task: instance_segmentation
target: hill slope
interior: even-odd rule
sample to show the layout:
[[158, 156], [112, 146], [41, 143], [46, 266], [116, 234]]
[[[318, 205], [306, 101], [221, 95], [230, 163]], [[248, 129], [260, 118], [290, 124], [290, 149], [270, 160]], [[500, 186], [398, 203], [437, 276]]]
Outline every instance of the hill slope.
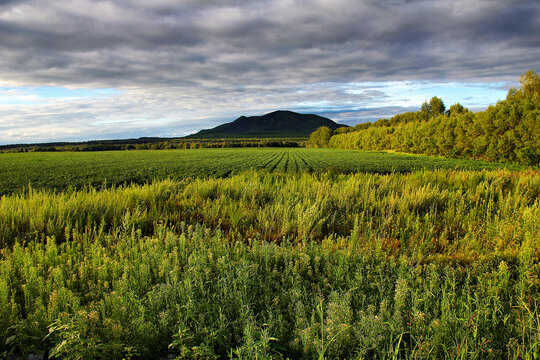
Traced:
[[188, 136], [190, 138], [212, 138], [249, 137], [305, 137], [309, 136], [311, 132], [322, 126], [327, 126], [332, 129], [344, 126], [337, 123], [330, 119], [312, 114], [302, 114], [290, 111], [282, 111], [280, 110], [260, 116], [254, 116], [248, 117], [242, 116], [232, 122], [220, 125], [212, 129], [202, 130], [196, 134]]

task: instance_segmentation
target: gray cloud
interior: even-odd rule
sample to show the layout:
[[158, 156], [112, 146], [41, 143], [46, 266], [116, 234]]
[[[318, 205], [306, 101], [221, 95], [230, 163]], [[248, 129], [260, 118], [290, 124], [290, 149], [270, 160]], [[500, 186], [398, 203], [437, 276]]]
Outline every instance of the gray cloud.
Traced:
[[[7, 35], [0, 38], [2, 53], [8, 57], [0, 63], [3, 78], [16, 78], [31, 82], [47, 80], [61, 84], [90, 83], [129, 85], [135, 86], [173, 83], [187, 79], [195, 83], [207, 83], [211, 78], [234, 84], [282, 82], [309, 82], [355, 80], [430, 78], [468, 79], [479, 76], [514, 76], [532, 66], [538, 65], [540, 22], [540, 4], [536, 1], [432, 1], [387, 2], [346, 0], [298, 2], [285, 0], [252, 2], [226, 1], [211, 3], [184, 2], [180, 5], [162, 0], [155, 5], [133, 5], [128, 1], [97, 2], [80, 0], [72, 2], [46, 1], [28, 1], [9, 6], [0, 12], [0, 30]], [[504, 62], [500, 54], [512, 61]], [[465, 62], [467, 69], [457, 65]], [[13, 57], [23, 61], [12, 62]]]
[[[125, 90], [133, 99], [119, 101], [125, 106], [131, 105], [151, 121], [154, 115], [140, 106], [136, 99], [151, 98], [159, 92], [167, 92], [167, 100], [157, 95], [154, 103], [165, 101], [154, 111], [166, 118], [196, 116], [183, 112], [183, 106], [200, 106], [197, 117], [206, 110], [209, 116], [218, 119], [225, 115], [282, 105], [319, 101], [330, 108], [339, 98], [334, 95], [340, 91], [323, 89], [316, 84], [392, 80], [514, 81], [526, 70], [540, 67], [540, 3], [536, 0], [459, 0], [455, 1], [345, 0], [326, 1], [262, 0], [258, 1], [236, 0], [209, 1], [187, 0], [130, 1], [126, 0], [104, 1], [79, 0], [73, 1], [4, 1], [0, 5], [0, 85], [36, 86], [45, 85], [76, 87], [113, 87]], [[126, 109], [109, 112], [118, 118]], [[170, 109], [166, 114], [158, 109]], [[97, 106], [93, 100], [87, 103]]]

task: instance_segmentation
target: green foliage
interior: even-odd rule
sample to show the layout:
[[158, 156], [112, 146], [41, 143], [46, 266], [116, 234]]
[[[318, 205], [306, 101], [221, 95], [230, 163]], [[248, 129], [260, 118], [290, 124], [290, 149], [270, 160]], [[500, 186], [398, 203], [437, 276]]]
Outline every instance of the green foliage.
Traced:
[[468, 110], [459, 103], [455, 103], [457, 104], [452, 105], [447, 112], [447, 113], [450, 117], [468, 112]]
[[[3, 250], [0, 260], [0, 279], [8, 285], [9, 301], [18, 306], [7, 307], [1, 320], [2, 328], [28, 328], [13, 332], [15, 351], [24, 354], [47, 351], [61, 358], [84, 359], [160, 358], [172, 354], [178, 358], [209, 359], [230, 357], [243, 359], [375, 358], [501, 358], [532, 359], [537, 350], [540, 331], [538, 300], [540, 271], [539, 263], [524, 253], [505, 260], [494, 258], [464, 266], [448, 266], [441, 262], [422, 263], [407, 257], [396, 259], [380, 253], [361, 254], [355, 242], [342, 242], [330, 236], [320, 243], [272, 244], [238, 236], [234, 242], [225, 240], [223, 229], [181, 224], [176, 227], [160, 226], [149, 236], [138, 236], [136, 230], [94, 235], [87, 244], [78, 238], [59, 244], [34, 241]], [[1, 337], [0, 352], [8, 350], [5, 333]]]
[[81, 334], [81, 327], [85, 328], [79, 324], [74, 324], [70, 318], [66, 324], [59, 319], [49, 326], [49, 333], [46, 338], [50, 336], [57, 338], [53, 340], [55, 344], [49, 352], [49, 356], [58, 357], [64, 359], [76, 360], [89, 359], [99, 359], [102, 352], [103, 346], [99, 340], [89, 334]]
[[328, 144], [330, 139], [332, 135], [332, 131], [329, 127], [323, 126], [322, 126], [312, 133], [311, 133], [308, 144], [311, 146], [316, 147], [328, 147]]
[[491, 106], [484, 112], [472, 113], [457, 104], [451, 106], [448, 112], [444, 114], [444, 105], [441, 100], [435, 97], [430, 100], [429, 105], [426, 101], [419, 112], [399, 115], [389, 120], [381, 120], [358, 131], [334, 135], [329, 142], [330, 147], [349, 149], [376, 150], [392, 150], [403, 152], [462, 158], [469, 158], [536, 166], [540, 165], [540, 81], [538, 75], [532, 70], [521, 76], [522, 87], [518, 90], [511, 88], [505, 101], [499, 101], [495, 106]]
[[446, 109], [442, 99], [436, 97], [432, 97], [428, 103], [427, 101], [422, 104], [421, 109], [419, 116], [422, 120], [426, 120], [433, 117], [444, 114]]
[[[255, 239], [280, 242], [283, 238], [298, 241], [322, 241], [327, 237], [351, 237], [359, 249], [369, 252], [380, 246], [386, 251], [420, 257], [446, 257], [477, 258], [487, 254], [515, 254], [525, 246], [538, 246], [539, 230], [535, 219], [539, 217], [538, 201], [540, 185], [537, 173], [500, 171], [480, 173], [440, 170], [388, 175], [366, 174], [339, 175], [330, 172], [317, 174], [250, 172], [222, 179], [193, 179], [157, 182], [150, 185], [115, 188], [99, 191], [92, 189], [75, 192], [52, 193], [34, 190], [28, 194], [5, 196], [0, 203], [0, 244], [5, 247], [50, 237], [49, 242], [75, 240], [88, 243], [93, 237], [113, 233], [138, 231], [133, 236], [151, 235], [160, 224], [176, 226], [183, 222], [204, 224], [209, 227], [220, 227], [230, 242], [241, 234]], [[518, 220], [514, 214], [521, 214]]]
[[522, 100], [526, 99], [530, 100], [534, 100], [538, 101], [540, 96], [540, 76], [536, 72], [531, 69], [524, 74], [522, 74], [520, 78], [521, 88], [519, 89], [511, 89], [508, 94], [508, 98], [516, 98]]

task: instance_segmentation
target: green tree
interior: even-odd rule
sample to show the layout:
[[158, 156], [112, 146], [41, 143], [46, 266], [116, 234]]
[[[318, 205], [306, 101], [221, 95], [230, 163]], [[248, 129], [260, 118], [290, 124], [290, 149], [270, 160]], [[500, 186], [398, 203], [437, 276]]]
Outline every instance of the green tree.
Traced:
[[426, 100], [421, 106], [421, 111], [420, 109], [419, 116], [420, 120], [424, 121], [429, 119], [431, 116], [431, 109], [429, 104]]
[[540, 76], [532, 69], [521, 75], [520, 80], [521, 85], [521, 89], [510, 89], [507, 97], [507, 101], [513, 98], [521, 99], [525, 99], [538, 100], [540, 97]]
[[445, 106], [442, 100], [435, 96], [430, 99], [429, 103], [426, 101], [422, 104], [419, 116], [423, 120], [425, 120], [445, 113]]
[[531, 69], [521, 76], [521, 88], [510, 90], [506, 99], [488, 107], [485, 111], [473, 113], [458, 103], [452, 105], [445, 114], [445, 105], [440, 98], [434, 97], [423, 103], [420, 111], [395, 115], [389, 119], [381, 119], [372, 124], [356, 126], [351, 134], [338, 134], [333, 137], [330, 146], [351, 149], [384, 150], [391, 149], [397, 151], [456, 157], [467, 157], [492, 161], [509, 162], [531, 165], [539, 165], [540, 158], [540, 76]]
[[459, 103], [455, 103], [457, 104], [452, 105], [446, 113], [449, 116], [453, 116], [465, 113], [469, 111], [468, 109], [463, 106]]
[[435, 96], [430, 99], [429, 105], [431, 113], [431, 117], [434, 117], [445, 113], [445, 106], [442, 100], [442, 99], [439, 98]]
[[332, 135], [332, 131], [329, 127], [325, 126], [322, 126], [312, 133], [311, 133], [309, 141], [310, 145], [317, 147], [328, 147], [328, 144]]

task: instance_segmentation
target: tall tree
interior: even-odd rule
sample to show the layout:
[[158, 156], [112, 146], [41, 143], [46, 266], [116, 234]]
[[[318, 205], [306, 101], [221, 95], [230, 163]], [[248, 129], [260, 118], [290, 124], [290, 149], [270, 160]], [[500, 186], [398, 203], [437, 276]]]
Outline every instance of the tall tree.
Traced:
[[522, 74], [520, 79], [521, 85], [521, 91], [524, 97], [528, 99], [539, 99], [540, 95], [540, 77], [535, 71], [531, 69], [524, 74]]
[[463, 106], [459, 103], [456, 103], [450, 107], [446, 113], [449, 117], [468, 112], [469, 110]]
[[426, 101], [422, 104], [420, 112], [420, 117], [424, 120], [443, 114], [444, 114], [445, 110], [445, 106], [442, 100], [435, 96], [430, 99], [429, 103]]
[[442, 100], [442, 99], [439, 98], [435, 96], [430, 99], [430, 101], [429, 105], [431, 113], [431, 117], [434, 117], [445, 113], [445, 106]]
[[520, 89], [511, 88], [508, 93], [507, 100], [518, 99], [523, 99], [538, 100], [540, 97], [540, 76], [532, 69], [521, 75], [520, 80], [521, 85]]
[[328, 144], [332, 135], [332, 131], [329, 127], [325, 126], [321, 126], [323, 127], [320, 127], [310, 135], [309, 143], [313, 146], [320, 147], [328, 147]]

